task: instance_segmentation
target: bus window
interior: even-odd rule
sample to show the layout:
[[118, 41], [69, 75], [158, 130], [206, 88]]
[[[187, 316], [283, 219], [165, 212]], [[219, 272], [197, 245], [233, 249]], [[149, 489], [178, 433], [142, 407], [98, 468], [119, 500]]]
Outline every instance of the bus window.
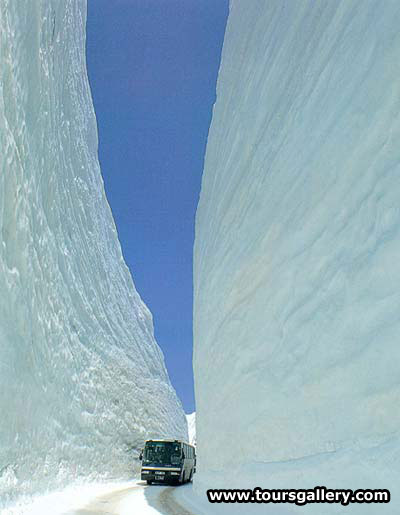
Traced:
[[181, 455], [181, 443], [159, 442], [147, 442], [145, 447], [144, 458], [143, 463], [149, 465], [151, 464], [156, 465], [174, 465], [180, 463]]

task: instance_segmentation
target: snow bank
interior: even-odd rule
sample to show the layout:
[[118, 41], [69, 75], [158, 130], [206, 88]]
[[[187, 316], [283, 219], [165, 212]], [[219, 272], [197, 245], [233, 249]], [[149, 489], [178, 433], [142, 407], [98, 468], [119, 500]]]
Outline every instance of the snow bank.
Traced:
[[151, 315], [136, 291], [122, 256], [112, 215], [105, 196], [97, 158], [97, 132], [85, 65], [85, 3], [77, 0], [57, 1], [0, 1], [0, 292], [0, 508], [17, 497], [67, 484], [74, 478], [125, 477], [134, 471], [137, 451], [147, 437], [163, 436], [187, 438], [186, 420], [180, 403], [169, 381], [162, 354], [154, 339]]
[[[198, 454], [197, 485], [210, 483], [211, 471], [221, 471], [227, 485], [229, 474], [243, 478], [240, 472], [256, 462], [263, 487], [271, 483], [270, 463], [292, 462], [293, 466], [280, 482], [283, 487], [307, 483], [306, 476], [295, 482], [295, 460], [341, 452], [354, 458], [347, 487], [357, 483], [392, 485], [399, 472], [400, 381], [399, 376], [400, 292], [400, 190], [399, 105], [400, 3], [388, 0], [384, 7], [375, 1], [289, 2], [274, 1], [231, 2], [217, 89], [217, 100], [209, 133], [201, 195], [196, 221], [194, 353]], [[312, 479], [333, 488], [340, 481], [341, 467], [332, 476], [321, 465]], [[378, 509], [384, 513], [399, 509], [398, 501]], [[375, 480], [374, 471], [379, 470], [379, 480]], [[324, 514], [334, 510], [326, 505]], [[390, 440], [391, 453], [385, 451]]]

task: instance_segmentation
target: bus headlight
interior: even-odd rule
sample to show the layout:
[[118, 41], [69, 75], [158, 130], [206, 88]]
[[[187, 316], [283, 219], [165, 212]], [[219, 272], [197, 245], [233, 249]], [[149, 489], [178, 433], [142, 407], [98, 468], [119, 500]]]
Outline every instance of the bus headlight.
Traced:
[[180, 475], [180, 473], [178, 472], [172, 472], [169, 474], [174, 475]]
[[148, 474], [151, 472], [147, 470], [142, 470], [142, 474]]

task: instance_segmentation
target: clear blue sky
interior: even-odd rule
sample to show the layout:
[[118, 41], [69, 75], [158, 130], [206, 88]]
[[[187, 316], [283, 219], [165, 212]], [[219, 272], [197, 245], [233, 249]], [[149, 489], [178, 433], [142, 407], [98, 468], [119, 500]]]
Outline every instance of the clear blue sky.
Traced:
[[195, 212], [199, 195], [206, 142], [215, 96], [216, 82], [228, 9], [228, 0], [88, 0], [87, 53], [88, 70], [99, 130], [99, 157], [107, 195], [116, 223], [125, 259], [132, 273], [136, 287], [153, 314], [156, 338], [163, 351], [171, 380], [188, 413], [194, 410], [192, 359], [192, 272]]

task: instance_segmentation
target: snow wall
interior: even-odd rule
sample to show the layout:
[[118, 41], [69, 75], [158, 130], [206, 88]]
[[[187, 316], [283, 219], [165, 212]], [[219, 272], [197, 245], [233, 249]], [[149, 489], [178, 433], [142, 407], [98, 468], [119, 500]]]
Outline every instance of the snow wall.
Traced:
[[105, 195], [97, 157], [97, 130], [85, 65], [85, 36], [86, 2], [77, 0], [55, 1], [0, 1], [0, 367], [0, 508], [20, 496], [63, 486], [80, 477], [91, 479], [127, 477], [134, 471], [138, 449], [147, 437], [170, 436], [187, 438], [186, 419], [180, 403], [169, 381], [162, 354], [154, 339], [152, 317], [136, 290], [122, 256], [115, 226]]
[[[387, 488], [395, 476], [399, 477], [400, 377], [400, 203], [400, 2], [350, 1], [235, 1], [231, 2], [217, 86], [217, 98], [209, 134], [200, 201], [196, 221], [195, 258], [194, 358], [198, 455], [197, 485], [207, 483], [207, 474], [222, 470], [226, 479], [233, 472], [258, 470], [256, 486], [270, 486], [274, 481], [286, 489], [295, 486], [289, 464], [286, 477], [279, 482], [272, 464], [297, 463], [298, 485], [313, 487], [331, 478], [329, 486], [337, 488], [346, 476], [345, 487]], [[313, 476], [301, 473], [303, 462], [319, 470]], [[393, 503], [378, 509], [395, 510]], [[363, 505], [363, 514], [376, 509]], [[324, 505], [325, 514], [336, 508]], [[332, 464], [323, 468], [319, 461]]]

